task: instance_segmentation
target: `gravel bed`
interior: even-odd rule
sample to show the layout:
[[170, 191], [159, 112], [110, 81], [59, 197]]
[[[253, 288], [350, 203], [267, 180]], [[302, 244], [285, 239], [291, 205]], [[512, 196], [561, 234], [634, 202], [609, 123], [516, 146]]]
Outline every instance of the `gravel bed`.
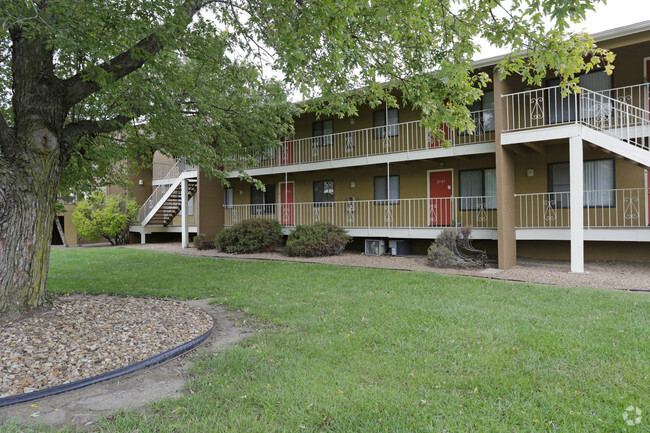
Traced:
[[169, 350], [200, 336], [212, 328], [214, 322], [208, 314], [198, 309], [178, 302], [166, 300], [101, 296], [97, 297], [75, 295], [55, 298], [53, 308], [47, 311], [26, 315], [17, 319], [0, 318], [0, 398], [51, 387], [99, 375], [146, 359]]
[[126, 247], [196, 256], [256, 260], [270, 260], [293, 261], [402, 270], [432, 272], [443, 274], [462, 275], [483, 278], [525, 282], [566, 287], [586, 287], [604, 289], [650, 291], [650, 263], [637, 262], [594, 261], [585, 263], [585, 274], [570, 274], [570, 263], [565, 261], [547, 261], [527, 259], [519, 260], [517, 266], [507, 270], [498, 270], [493, 264], [484, 269], [467, 269], [463, 270], [435, 268], [428, 265], [424, 256], [413, 255], [404, 257], [382, 256], [369, 256], [355, 252], [345, 252], [338, 256], [311, 258], [288, 257], [279, 252], [252, 254], [230, 254], [209, 250], [200, 251], [193, 248], [182, 249], [180, 243], [154, 243], [145, 245], [131, 244]]

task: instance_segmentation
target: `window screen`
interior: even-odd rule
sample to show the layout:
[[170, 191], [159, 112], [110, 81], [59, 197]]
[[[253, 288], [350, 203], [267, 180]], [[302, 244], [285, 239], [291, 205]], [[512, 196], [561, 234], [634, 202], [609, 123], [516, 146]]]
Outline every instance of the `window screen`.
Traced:
[[321, 121], [313, 122], [312, 127], [312, 143], [314, 147], [326, 146], [332, 144], [333, 125], [333, 121], [331, 119]]
[[328, 180], [326, 181], [315, 181], [313, 185], [313, 201], [317, 204], [330, 203], [334, 201], [334, 180]]
[[379, 176], [374, 178], [374, 200], [383, 202], [377, 204], [387, 204], [388, 194], [388, 187], [390, 187], [390, 203], [394, 204], [398, 203], [399, 195], [399, 175], [391, 175], [387, 181], [387, 176]]
[[[386, 137], [386, 132], [388, 132], [388, 137], [398, 136], [399, 110], [395, 108], [390, 108], [386, 114], [386, 110], [381, 110], [373, 112], [373, 126], [375, 127], [374, 134], [374, 138], [377, 139]], [[379, 127], [386, 126], [386, 117], [388, 117], [388, 128], [377, 128]]]

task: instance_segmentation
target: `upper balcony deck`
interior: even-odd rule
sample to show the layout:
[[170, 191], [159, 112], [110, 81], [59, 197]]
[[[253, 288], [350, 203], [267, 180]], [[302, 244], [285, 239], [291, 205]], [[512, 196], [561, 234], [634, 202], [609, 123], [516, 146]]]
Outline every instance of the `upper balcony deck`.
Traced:
[[[470, 133], [460, 133], [449, 128], [444, 129], [445, 137], [450, 145], [446, 146], [418, 121], [413, 121], [303, 138], [285, 140], [279, 148], [252, 155], [255, 162], [247, 169], [248, 173], [254, 176], [269, 174], [354, 166], [388, 162], [392, 162], [494, 152], [494, 110], [482, 110], [470, 113], [476, 129]], [[233, 172], [232, 177], [238, 176]]]
[[650, 134], [650, 116], [649, 107], [650, 83], [596, 91], [582, 89], [580, 93], [576, 93], [563, 97], [559, 87], [549, 87], [502, 95], [506, 117], [501, 143], [508, 144], [564, 138], [575, 134], [572, 126], [585, 126], [593, 130], [602, 132], [612, 137], [644, 150], [650, 150], [647, 138]]

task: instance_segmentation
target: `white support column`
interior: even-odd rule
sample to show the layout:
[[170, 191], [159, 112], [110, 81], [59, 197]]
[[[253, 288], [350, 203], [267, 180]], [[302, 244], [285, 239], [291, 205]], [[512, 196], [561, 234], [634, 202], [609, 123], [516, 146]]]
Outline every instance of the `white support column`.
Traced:
[[569, 138], [570, 185], [570, 220], [571, 224], [570, 228], [571, 238], [571, 273], [584, 273], [584, 212], [583, 149], [582, 138], [578, 136]]
[[183, 179], [181, 183], [181, 214], [182, 236], [182, 248], [188, 248], [189, 245], [188, 240], [188, 197], [188, 183], [187, 179]]
[[143, 228], [141, 232], [141, 243], [142, 245], [146, 244], [146, 233]]

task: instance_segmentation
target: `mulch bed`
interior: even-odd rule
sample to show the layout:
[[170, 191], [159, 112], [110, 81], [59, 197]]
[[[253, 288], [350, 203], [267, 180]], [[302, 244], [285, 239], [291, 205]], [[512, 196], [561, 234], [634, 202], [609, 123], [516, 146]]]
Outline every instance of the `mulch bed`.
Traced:
[[179, 346], [200, 336], [212, 328], [213, 320], [207, 313], [176, 301], [153, 299], [74, 295], [56, 298], [50, 310], [32, 314], [12, 320], [0, 318], [0, 398], [51, 387], [91, 377], [141, 361]]

